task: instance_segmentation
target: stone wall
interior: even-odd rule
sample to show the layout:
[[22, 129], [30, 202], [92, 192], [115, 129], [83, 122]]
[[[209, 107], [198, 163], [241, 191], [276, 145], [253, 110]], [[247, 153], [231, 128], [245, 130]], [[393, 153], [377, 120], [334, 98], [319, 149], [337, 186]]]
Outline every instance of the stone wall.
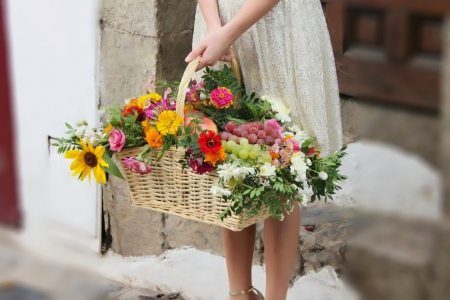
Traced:
[[[195, 0], [184, 1], [170, 0], [104, 0], [102, 19], [100, 67], [100, 96], [102, 105], [123, 104], [124, 99], [135, 97], [145, 92], [147, 80], [151, 76], [172, 80], [179, 78], [185, 68], [184, 57], [190, 52], [193, 29]], [[180, 220], [155, 212], [136, 208], [131, 205], [131, 199], [125, 183], [112, 177], [104, 191], [104, 200], [105, 229], [110, 238], [111, 247], [114, 251], [125, 256], [158, 255], [168, 249], [179, 246], [183, 242], [176, 238], [184, 235], [175, 229]], [[211, 228], [207, 227], [194, 229], [196, 224], [181, 227], [193, 230], [185, 233], [190, 237], [192, 245], [202, 249], [216, 249], [220, 244], [218, 240], [209, 241], [204, 238], [218, 239], [219, 235], [210, 233]]]

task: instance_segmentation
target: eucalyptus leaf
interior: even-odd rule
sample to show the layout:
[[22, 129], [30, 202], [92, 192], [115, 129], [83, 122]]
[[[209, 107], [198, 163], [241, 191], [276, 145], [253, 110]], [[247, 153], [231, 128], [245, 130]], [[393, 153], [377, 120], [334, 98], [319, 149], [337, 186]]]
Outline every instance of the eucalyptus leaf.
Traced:
[[105, 151], [104, 156], [103, 154], [103, 159], [108, 165], [108, 167], [103, 167], [104, 171], [108, 173], [121, 179], [125, 179], [120, 171], [120, 170], [116, 164], [115, 164], [111, 158], [112, 152], [110, 151]]

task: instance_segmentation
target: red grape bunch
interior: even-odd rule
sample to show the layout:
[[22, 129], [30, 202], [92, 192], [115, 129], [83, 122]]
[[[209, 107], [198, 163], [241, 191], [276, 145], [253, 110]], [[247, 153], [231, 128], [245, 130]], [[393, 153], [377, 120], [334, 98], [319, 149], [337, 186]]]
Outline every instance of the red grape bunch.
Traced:
[[244, 138], [248, 140], [249, 144], [258, 144], [260, 145], [265, 144], [270, 146], [281, 143], [281, 138], [278, 132], [269, 124], [263, 124], [259, 121], [255, 122], [250, 122], [239, 125], [232, 121], [229, 121], [225, 127], [226, 132], [223, 132], [221, 136], [222, 140], [229, 141], [233, 141], [239, 144], [241, 139]]

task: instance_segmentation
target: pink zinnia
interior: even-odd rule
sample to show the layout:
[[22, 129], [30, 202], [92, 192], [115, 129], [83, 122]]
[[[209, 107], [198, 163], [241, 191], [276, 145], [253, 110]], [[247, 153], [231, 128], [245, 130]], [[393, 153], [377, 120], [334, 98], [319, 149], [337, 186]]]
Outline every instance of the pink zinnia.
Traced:
[[124, 158], [123, 161], [124, 167], [128, 170], [135, 173], [139, 173], [140, 175], [144, 175], [148, 174], [153, 170], [148, 165], [143, 162], [138, 160], [133, 156], [132, 157]]
[[210, 100], [211, 100], [212, 105], [218, 108], [226, 108], [230, 106], [232, 104], [233, 100], [233, 95], [229, 89], [222, 87], [221, 87], [212, 91]]

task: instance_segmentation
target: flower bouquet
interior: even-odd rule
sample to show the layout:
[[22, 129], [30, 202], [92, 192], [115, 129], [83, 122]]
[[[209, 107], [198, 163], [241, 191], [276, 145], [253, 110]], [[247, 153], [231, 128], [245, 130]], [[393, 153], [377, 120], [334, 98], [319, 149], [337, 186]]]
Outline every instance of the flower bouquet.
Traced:
[[[115, 153], [122, 165], [135, 205], [233, 229], [239, 230], [270, 216], [283, 221], [283, 210], [292, 211], [296, 202], [304, 204], [308, 201], [304, 191], [308, 186], [312, 192], [311, 202], [317, 199], [333, 199], [336, 190], [340, 189], [338, 183], [347, 177], [338, 173], [342, 158], [345, 154], [344, 149], [328, 157], [321, 157], [320, 150], [314, 147], [314, 139], [292, 122], [289, 109], [278, 99], [247, 93], [239, 84], [233, 70], [226, 66], [221, 70], [206, 69], [201, 82], [190, 81], [199, 59], [189, 65], [179, 85], [166, 82], [150, 82], [148, 94], [127, 101], [124, 107], [115, 106], [108, 109], [110, 121], [100, 129], [88, 129], [85, 123], [77, 127], [68, 126], [70, 138], [59, 138], [55, 144], [66, 157], [73, 160], [71, 167], [73, 174], [81, 179], [90, 178], [91, 170], [98, 183], [106, 183], [105, 172], [118, 177], [125, 178], [112, 158]], [[165, 90], [163, 94], [155, 93], [158, 88]]]

